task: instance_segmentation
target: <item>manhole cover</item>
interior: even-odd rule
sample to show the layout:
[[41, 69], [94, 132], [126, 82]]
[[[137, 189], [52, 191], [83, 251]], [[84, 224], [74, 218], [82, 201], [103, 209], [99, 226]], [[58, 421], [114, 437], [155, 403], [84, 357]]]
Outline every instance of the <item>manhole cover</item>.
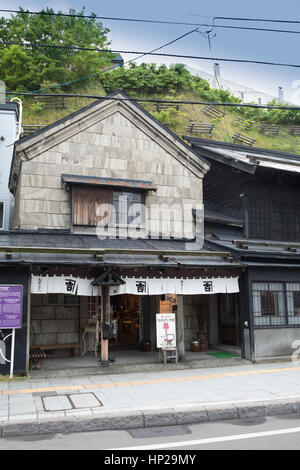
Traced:
[[72, 409], [72, 405], [67, 396], [61, 395], [57, 395], [59, 396], [53, 396], [43, 397], [42, 400], [45, 411], [56, 411]]
[[93, 393], [77, 393], [79, 394], [75, 394], [69, 395], [69, 399], [71, 402], [74, 408], [85, 408], [98, 407], [103, 405]]
[[41, 397], [45, 411], [57, 411], [73, 409], [84, 408], [91, 408], [103, 406], [99, 399], [92, 393], [77, 393], [77, 394], [49, 396], [45, 396]]
[[137, 429], [128, 430], [129, 434], [134, 438], [151, 438], [163, 436], [172, 436], [179, 435], [190, 434], [191, 432], [187, 426], [176, 425], [172, 426], [152, 427], [147, 428]]

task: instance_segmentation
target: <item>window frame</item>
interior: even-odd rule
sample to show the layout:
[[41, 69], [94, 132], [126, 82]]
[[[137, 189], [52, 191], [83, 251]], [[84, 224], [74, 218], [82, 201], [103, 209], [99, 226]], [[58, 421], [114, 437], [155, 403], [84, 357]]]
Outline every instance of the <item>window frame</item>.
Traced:
[[[140, 228], [144, 230], [145, 230], [146, 224], [146, 215], [143, 209], [145, 206], [145, 195], [143, 192], [137, 191], [131, 191], [113, 189], [113, 205], [115, 210], [115, 214], [118, 215], [122, 213], [118, 211], [116, 211], [115, 200], [115, 194], [119, 194], [122, 195], [125, 193], [133, 195], [138, 195], [140, 198], [140, 202], [133, 201], [131, 205], [136, 204], [140, 204], [141, 206], [141, 219], [142, 217]], [[133, 217], [134, 216], [130, 216], [128, 210], [127, 213], [127, 222], [126, 224], [120, 223], [118, 220], [113, 226], [113, 228], [121, 228], [121, 229], [130, 227], [129, 217]]]
[[[300, 281], [288, 281], [252, 280], [251, 285], [251, 312], [253, 319], [253, 325], [255, 329], [266, 328], [296, 328], [300, 327], [300, 306], [299, 309], [299, 315], [291, 315], [291, 300], [291, 294], [298, 293], [300, 294]], [[255, 314], [255, 304], [257, 301], [257, 296], [255, 299], [255, 292], [271, 292], [275, 293], [281, 292], [282, 296], [281, 303], [282, 301], [283, 314], [271, 315]], [[254, 284], [263, 284], [269, 286], [273, 284], [282, 284], [282, 290], [278, 290], [254, 289]], [[272, 318], [280, 318], [282, 322], [272, 322]], [[255, 320], [262, 317], [265, 321], [263, 323]], [[298, 285], [298, 290], [292, 289], [293, 285]], [[276, 303], [278, 309], [278, 298]]]
[[[6, 207], [6, 201], [2, 200], [0, 200], [0, 205], [2, 202], [3, 206], [2, 221], [2, 225], [0, 227], [0, 231], [3, 230], [5, 230], [5, 223]], [[0, 219], [1, 221], [1, 217]]]
[[[299, 309], [299, 314], [297, 315], [293, 314], [290, 314], [290, 303], [292, 299], [294, 309], [295, 309], [294, 302], [295, 302], [295, 296], [294, 294], [297, 293], [300, 297], [300, 282], [286, 282], [286, 287], [287, 307], [287, 321], [289, 326], [292, 325], [296, 325], [300, 326], [300, 311], [300, 307], [296, 307]], [[291, 285], [297, 285], [298, 283], [299, 290], [297, 290], [289, 289], [290, 284]], [[291, 300], [290, 298], [290, 293], [292, 293], [293, 294]], [[296, 318], [299, 321], [295, 321]], [[295, 310], [294, 311], [293, 313], [295, 313]], [[294, 321], [291, 320], [294, 319]]]
[[[100, 197], [102, 191], [105, 198], [104, 202], [105, 204], [109, 200], [114, 208], [114, 213], [115, 217], [109, 216], [110, 221], [106, 226], [117, 231], [115, 236], [124, 238], [124, 231], [129, 235], [130, 224], [129, 219], [134, 217], [134, 215], [129, 215], [129, 209], [131, 205], [136, 204], [141, 204], [141, 225], [136, 229], [145, 234], [147, 223], [145, 207], [146, 196], [146, 192], [138, 189], [113, 187], [108, 188], [104, 187], [98, 188], [94, 186], [91, 192], [87, 191], [87, 196], [84, 200], [84, 189], [81, 184], [72, 187], [71, 203], [72, 207], [71, 230], [75, 231], [79, 230], [92, 231], [96, 230], [97, 226], [97, 222], [95, 222], [97, 210], [91, 207], [93, 223], [82, 224], [77, 222], [80, 217], [77, 212], [80, 205], [78, 202], [82, 196], [81, 202], [82, 206], [92, 204], [97, 200], [97, 193]], [[118, 210], [117, 200], [115, 198], [115, 194], [130, 194], [134, 200], [137, 194], [139, 202], [133, 200], [133, 202], [127, 206], [126, 224], [120, 223], [120, 219], [119, 215], [122, 213]], [[95, 198], [93, 198], [93, 190], [95, 193]]]
[[300, 223], [300, 202], [282, 201], [266, 192], [265, 197], [260, 191], [259, 195], [248, 194], [246, 199], [246, 209], [248, 214], [249, 238], [263, 240], [284, 241], [291, 242], [297, 239], [297, 234], [299, 233]]

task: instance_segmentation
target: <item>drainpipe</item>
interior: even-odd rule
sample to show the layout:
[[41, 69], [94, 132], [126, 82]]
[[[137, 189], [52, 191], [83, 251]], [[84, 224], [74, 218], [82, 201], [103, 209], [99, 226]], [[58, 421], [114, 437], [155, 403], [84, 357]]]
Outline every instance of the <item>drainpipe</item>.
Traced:
[[19, 120], [17, 124], [18, 128], [16, 138], [16, 140], [19, 140], [21, 134], [23, 129], [22, 128], [22, 120], [23, 108], [21, 99], [17, 97], [15, 97], [10, 100], [11, 102], [15, 101], [18, 103], [19, 107]]

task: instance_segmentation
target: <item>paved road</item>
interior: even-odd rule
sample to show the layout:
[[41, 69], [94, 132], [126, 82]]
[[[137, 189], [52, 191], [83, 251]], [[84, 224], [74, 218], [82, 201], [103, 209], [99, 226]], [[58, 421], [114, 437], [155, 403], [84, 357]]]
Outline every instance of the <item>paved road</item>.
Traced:
[[[192, 452], [198, 450], [300, 450], [300, 412], [292, 414], [261, 418], [252, 418], [210, 423], [203, 423], [195, 425], [171, 426], [143, 429], [133, 429], [126, 431], [106, 431], [79, 433], [4, 437], [0, 441], [0, 450], [105, 450], [100, 456], [104, 459], [119, 456], [130, 456], [132, 451], [138, 450], [139, 461], [126, 461], [129, 466], [134, 467], [139, 463], [153, 464], [158, 463], [152, 459], [158, 459], [157, 455], [171, 456], [174, 450], [174, 460], [182, 450], [181, 458], [187, 455], [190, 460], [185, 462], [191, 464], [197, 464], [197, 453]], [[195, 460], [191, 458], [196, 454]], [[117, 450], [123, 450], [119, 454]]]

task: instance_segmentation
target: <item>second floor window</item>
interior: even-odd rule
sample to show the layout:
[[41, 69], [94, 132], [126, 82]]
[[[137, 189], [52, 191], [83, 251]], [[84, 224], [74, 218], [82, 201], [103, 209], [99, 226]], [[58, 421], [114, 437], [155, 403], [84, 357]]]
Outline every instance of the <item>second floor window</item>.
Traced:
[[142, 193], [137, 191], [121, 191], [82, 185], [73, 186], [72, 199], [72, 226], [78, 228], [82, 227], [89, 228], [100, 227], [104, 229], [116, 229], [111, 235], [127, 235], [123, 232], [131, 228], [138, 231], [143, 229], [145, 225], [145, 220], [143, 207], [144, 197]]
[[256, 198], [252, 197], [248, 199], [247, 204], [249, 223], [249, 238], [268, 240], [287, 241], [300, 241], [300, 204], [276, 201], [268, 199]]
[[142, 216], [142, 193], [137, 193], [121, 191], [113, 191], [113, 205], [115, 212], [115, 222], [116, 226], [127, 226], [134, 223], [136, 221], [137, 223], [140, 219], [141, 225], [143, 221]]

